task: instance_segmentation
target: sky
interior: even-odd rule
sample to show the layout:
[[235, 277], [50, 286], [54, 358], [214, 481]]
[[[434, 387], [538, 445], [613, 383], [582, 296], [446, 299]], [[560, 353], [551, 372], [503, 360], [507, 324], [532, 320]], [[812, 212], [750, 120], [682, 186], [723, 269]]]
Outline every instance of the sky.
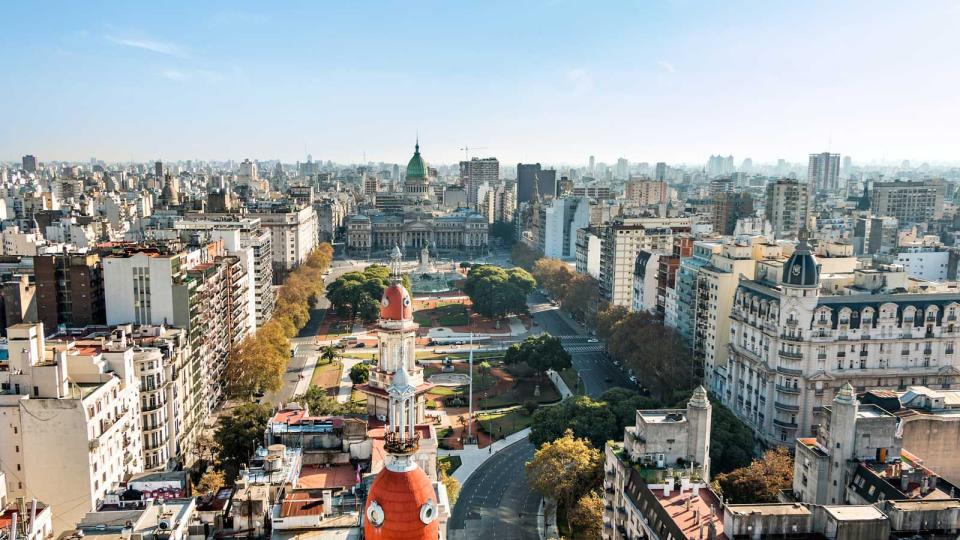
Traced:
[[4, 2], [0, 7], [0, 64], [4, 82], [0, 99], [0, 160], [17, 160], [28, 152], [43, 160], [272, 159], [295, 162], [312, 153], [314, 160], [406, 162], [419, 132], [422, 154], [431, 163], [452, 163], [466, 156], [496, 156], [503, 163], [585, 164], [590, 155], [608, 164], [623, 156], [633, 162], [704, 163], [710, 154], [734, 155], [736, 160], [804, 162], [808, 153], [830, 151], [852, 156], [855, 162], [960, 162], [960, 0], [824, 2], [650, 1], [642, 2], [491, 0], [407, 2]]

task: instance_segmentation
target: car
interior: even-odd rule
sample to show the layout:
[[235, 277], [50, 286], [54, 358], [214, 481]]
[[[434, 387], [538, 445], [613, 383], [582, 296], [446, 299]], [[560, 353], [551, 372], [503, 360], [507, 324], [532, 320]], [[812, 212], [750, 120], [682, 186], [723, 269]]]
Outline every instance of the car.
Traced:
[[355, 347], [358, 348], [363, 348], [365, 347], [365, 343], [360, 342], [358, 343], [357, 343]]
[[585, 341], [588, 343], [597, 343], [600, 341], [596, 338], [589, 338]]
[[630, 376], [629, 381], [635, 384], [638, 384], [638, 380], [636, 376]]

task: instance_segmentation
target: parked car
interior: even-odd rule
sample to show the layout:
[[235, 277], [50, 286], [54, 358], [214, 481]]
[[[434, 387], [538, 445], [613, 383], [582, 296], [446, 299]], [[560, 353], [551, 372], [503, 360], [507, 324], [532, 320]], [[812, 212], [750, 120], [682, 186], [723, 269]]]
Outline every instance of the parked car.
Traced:
[[588, 338], [587, 341], [587, 343], [597, 343], [600, 341], [596, 338]]

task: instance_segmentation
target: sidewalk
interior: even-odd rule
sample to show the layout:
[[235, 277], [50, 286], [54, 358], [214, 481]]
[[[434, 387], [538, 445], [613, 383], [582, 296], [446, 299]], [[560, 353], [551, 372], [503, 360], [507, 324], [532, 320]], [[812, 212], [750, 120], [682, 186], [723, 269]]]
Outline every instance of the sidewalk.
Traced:
[[[451, 475], [455, 478], [463, 485], [467, 480], [485, 461], [511, 445], [524, 439], [530, 434], [530, 428], [526, 428], [493, 443], [491, 447], [480, 449], [475, 445], [465, 445], [463, 450], [448, 450], [440, 449], [438, 453], [440, 457], [447, 456], [459, 456], [461, 459], [461, 466]], [[492, 447], [492, 452], [487, 449]]]
[[353, 383], [349, 375], [351, 368], [355, 365], [363, 362], [364, 360], [360, 358], [341, 357], [342, 366], [341, 371], [341, 377], [337, 391], [336, 400], [339, 403], [346, 403], [350, 401], [352, 394]]
[[292, 398], [296, 396], [304, 394], [310, 386], [315, 369], [320, 355], [314, 354], [310, 354], [307, 358], [299, 373], [300, 377], [297, 381], [292, 394], [290, 397]]
[[556, 502], [550, 498], [541, 498], [537, 519], [537, 527], [540, 540], [555, 540], [560, 538], [556, 521], [557, 507]]

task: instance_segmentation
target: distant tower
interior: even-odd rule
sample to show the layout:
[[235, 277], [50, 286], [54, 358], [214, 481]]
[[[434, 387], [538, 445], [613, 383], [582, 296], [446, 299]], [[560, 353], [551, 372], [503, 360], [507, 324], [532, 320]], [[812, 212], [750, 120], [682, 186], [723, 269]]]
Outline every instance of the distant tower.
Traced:
[[709, 401], [707, 393], [702, 385], [695, 389], [686, 409], [689, 426], [687, 433], [687, 443], [688, 453], [694, 456], [695, 461], [703, 466], [705, 480], [709, 481], [710, 469], [709, 445], [712, 423], [712, 406]]

